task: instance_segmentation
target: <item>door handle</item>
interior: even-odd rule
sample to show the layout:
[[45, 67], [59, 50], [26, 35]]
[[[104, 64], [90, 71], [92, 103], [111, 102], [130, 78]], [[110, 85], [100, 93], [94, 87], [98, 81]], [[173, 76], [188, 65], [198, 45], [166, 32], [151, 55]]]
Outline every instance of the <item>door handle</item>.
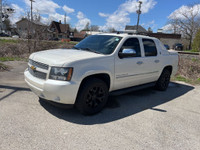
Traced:
[[157, 63], [161, 62], [158, 60], [153, 61], [156, 63]]
[[137, 64], [140, 65], [144, 63], [142, 61], [138, 61]]

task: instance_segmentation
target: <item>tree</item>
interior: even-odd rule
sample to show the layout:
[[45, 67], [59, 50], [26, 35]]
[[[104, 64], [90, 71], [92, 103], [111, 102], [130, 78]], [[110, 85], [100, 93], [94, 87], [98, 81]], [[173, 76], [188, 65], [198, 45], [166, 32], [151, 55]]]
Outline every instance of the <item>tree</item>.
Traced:
[[108, 28], [108, 32], [111, 33], [117, 32], [115, 31], [117, 30], [113, 27], [109, 27], [111, 28]]
[[200, 27], [200, 5], [196, 4], [193, 5], [183, 6], [179, 9], [177, 10], [169, 16], [169, 23], [171, 26], [171, 27], [175, 34], [182, 34], [183, 38], [189, 40], [189, 49], [191, 49], [192, 43], [193, 40], [196, 33]]
[[11, 28], [11, 23], [9, 19], [10, 18], [8, 18], [3, 21], [3, 22], [5, 26], [7, 31], [11, 31], [12, 27]]
[[198, 32], [197, 32], [192, 45], [192, 49], [196, 51], [200, 52], [200, 28]]
[[151, 27], [149, 27], [148, 30], [149, 33], [153, 33], [153, 29], [152, 31]]
[[89, 31], [89, 27], [90, 23], [88, 21], [87, 23], [82, 31]]
[[33, 16], [33, 21], [37, 23], [40, 23], [41, 21], [41, 15], [39, 13], [35, 13]]
[[78, 31], [76, 27], [74, 29], [74, 33], [78, 33]]
[[99, 26], [95, 25], [91, 25], [90, 30], [93, 31], [99, 31]]
[[10, 31], [11, 28], [10, 21], [8, 18], [9, 17], [9, 13], [8, 15], [9, 11], [8, 11], [9, 9], [10, 11], [9, 6], [5, 0], [2, 0], [1, 3], [1, 12], [0, 13], [3, 13], [1, 14], [0, 23], [0, 29], [1, 31], [4, 30]]
[[33, 51], [37, 51], [40, 47], [41, 40], [45, 39], [46, 37], [47, 26], [41, 23], [40, 21], [41, 17], [39, 13], [37, 13], [33, 14], [33, 21], [31, 21], [30, 13], [31, 12], [27, 11], [24, 19], [25, 21], [25, 23], [23, 25], [25, 29], [26, 30], [18, 31], [22, 38], [27, 38], [27, 46], [30, 54]]

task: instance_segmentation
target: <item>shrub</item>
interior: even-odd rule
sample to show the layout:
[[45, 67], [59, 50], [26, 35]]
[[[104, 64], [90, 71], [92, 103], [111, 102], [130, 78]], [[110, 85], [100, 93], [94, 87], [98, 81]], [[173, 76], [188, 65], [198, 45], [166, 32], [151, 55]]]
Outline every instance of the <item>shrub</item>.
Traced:
[[31, 53], [38, 51], [51, 49], [66, 48], [71, 48], [77, 43], [75, 42], [66, 42], [48, 41], [32, 40], [26, 41], [28, 40], [0, 40], [0, 57], [14, 57], [27, 58], [30, 54]]
[[190, 79], [195, 80], [199, 78], [200, 78], [200, 59], [199, 57], [195, 58], [188, 58], [180, 57], [179, 62], [179, 67], [178, 74], [182, 76], [183, 77]]

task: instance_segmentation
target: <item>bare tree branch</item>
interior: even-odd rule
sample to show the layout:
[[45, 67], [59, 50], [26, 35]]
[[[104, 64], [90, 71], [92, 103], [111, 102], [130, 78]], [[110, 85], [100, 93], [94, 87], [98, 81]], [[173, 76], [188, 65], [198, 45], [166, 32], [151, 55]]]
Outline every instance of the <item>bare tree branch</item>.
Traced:
[[191, 49], [192, 40], [194, 39], [194, 36], [200, 27], [200, 4], [192, 4], [194, 5], [189, 5], [185, 7], [183, 7], [172, 14], [171, 19], [170, 17], [169, 24], [173, 27], [174, 33], [179, 33], [183, 35], [183, 37], [184, 37], [189, 40], [190, 44], [189, 45], [189, 49]]

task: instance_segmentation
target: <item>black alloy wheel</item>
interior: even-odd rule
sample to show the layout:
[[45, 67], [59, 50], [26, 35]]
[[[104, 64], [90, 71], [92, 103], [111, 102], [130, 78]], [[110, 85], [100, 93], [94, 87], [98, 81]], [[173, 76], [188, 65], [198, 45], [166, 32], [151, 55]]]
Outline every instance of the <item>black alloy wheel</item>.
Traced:
[[76, 107], [82, 114], [87, 115], [92, 115], [97, 113], [101, 111], [106, 104], [107, 103], [108, 95], [108, 88], [105, 82], [99, 79], [95, 78], [91, 78], [87, 80], [86, 80], [80, 88], [77, 99], [75, 105]]
[[101, 87], [100, 87], [95, 86], [91, 88], [87, 94], [86, 105], [87, 103], [88, 107], [95, 108], [99, 106], [97, 105], [99, 105], [103, 102], [106, 97], [106, 95], [104, 89]]
[[156, 83], [155, 88], [156, 86], [156, 89], [161, 91], [165, 91], [168, 87], [170, 80], [171, 73], [170, 72], [168, 69], [164, 69], [161, 75]]

